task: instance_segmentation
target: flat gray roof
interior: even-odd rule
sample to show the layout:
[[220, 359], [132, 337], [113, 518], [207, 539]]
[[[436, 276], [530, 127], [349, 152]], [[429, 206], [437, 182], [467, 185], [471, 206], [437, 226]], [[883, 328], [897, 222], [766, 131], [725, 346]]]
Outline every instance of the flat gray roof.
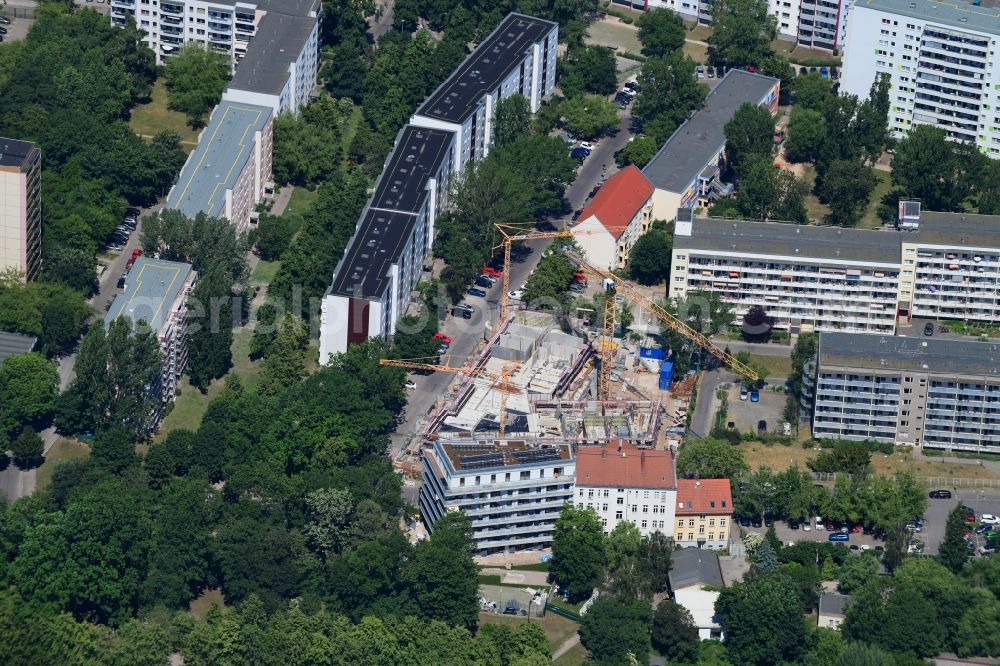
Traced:
[[969, 2], [940, 0], [856, 0], [856, 6], [924, 20], [930, 22], [950, 26], [964, 30], [971, 30], [1000, 35], [1000, 9], [988, 2], [976, 7]]
[[224, 213], [225, 191], [233, 188], [244, 166], [252, 154], [255, 133], [264, 129], [272, 113], [271, 108], [223, 100], [213, 112], [208, 126], [204, 131], [196, 149], [188, 158], [176, 183], [169, 194], [165, 208], [177, 209], [191, 217], [201, 212], [218, 217]]
[[[1000, 247], [1000, 216], [959, 213], [950, 213], [922, 211], [918, 229], [915, 233], [916, 242], [927, 244], [989, 247], [994, 248]], [[908, 242], [906, 235], [902, 235], [903, 242]]]
[[306, 16], [297, 16], [269, 11], [261, 20], [252, 42], [245, 56], [237, 67], [235, 74], [228, 87], [235, 89], [275, 95], [280, 94], [289, 76], [289, 68], [297, 59], [313, 30], [317, 25], [317, 19]]
[[420, 210], [425, 196], [428, 180], [435, 175], [451, 149], [451, 142], [454, 136], [452, 132], [406, 125], [398, 134], [393, 151], [387, 159], [385, 166], [378, 179], [371, 201], [371, 207], [414, 213]]
[[336, 272], [329, 293], [356, 298], [379, 298], [389, 283], [388, 272], [391, 265], [397, 261], [411, 234], [417, 218], [416, 214], [395, 212], [371, 208], [366, 211]]
[[35, 144], [31, 142], [10, 138], [0, 137], [0, 167], [22, 167], [35, 148]]
[[0, 367], [7, 357], [28, 353], [33, 350], [37, 341], [37, 337], [13, 333], [0, 332]]
[[775, 222], [763, 222], [714, 218], [697, 218], [693, 220], [691, 236], [674, 234], [674, 248], [733, 252], [744, 254], [783, 256], [820, 259], [866, 261], [876, 263], [899, 264], [901, 257], [901, 238], [906, 236], [901, 232], [876, 230], [844, 229], [838, 227], [805, 225]]
[[695, 585], [710, 585], [722, 588], [724, 584], [718, 557], [714, 552], [697, 548], [684, 548], [672, 552], [670, 570], [668, 576], [672, 591]]
[[656, 188], [677, 193], [685, 191], [706, 165], [725, 145], [724, 127], [741, 105], [746, 102], [759, 104], [779, 81], [774, 78], [738, 69], [731, 69], [708, 95], [702, 107], [698, 110], [676, 130], [642, 171]]
[[946, 375], [989, 375], [1000, 382], [1000, 345], [996, 342], [981, 342], [965, 339], [948, 339], [932, 337], [912, 337], [832, 332], [822, 332], [819, 337], [818, 351], [820, 367], [828, 366], [874, 370], [904, 370]]
[[142, 256], [136, 262], [126, 278], [125, 290], [115, 298], [104, 319], [105, 328], [120, 316], [128, 317], [134, 324], [144, 320], [153, 331], [159, 332], [165, 322], [170, 309], [192, 272], [191, 264], [153, 259]]
[[500, 24], [426, 100], [417, 110], [415, 114], [453, 122], [462, 122], [474, 109], [484, 94], [494, 91], [522, 60], [529, 47], [541, 39], [558, 25], [553, 22], [517, 13], [510, 13]]
[[[293, 15], [305, 16], [312, 12], [318, 11], [320, 0], [210, 0], [214, 3], [236, 7], [237, 4], [254, 6], [258, 9], [268, 12], [276, 12]], [[168, 0], [176, 4], [184, 4], [183, 0]]]

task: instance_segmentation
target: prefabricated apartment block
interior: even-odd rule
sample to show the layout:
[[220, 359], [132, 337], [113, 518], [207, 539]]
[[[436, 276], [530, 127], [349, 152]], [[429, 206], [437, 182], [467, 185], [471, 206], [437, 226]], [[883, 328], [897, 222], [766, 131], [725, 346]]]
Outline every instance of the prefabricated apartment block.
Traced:
[[909, 323], [914, 316], [992, 322], [1000, 317], [1000, 217], [924, 211], [900, 220], [899, 230], [870, 230], [708, 218], [690, 219], [690, 212], [679, 211], [674, 240], [669, 297], [684, 298], [698, 290], [715, 291], [733, 306], [737, 320], [753, 305], [762, 305], [777, 327], [795, 332], [811, 330], [894, 333], [898, 322]]

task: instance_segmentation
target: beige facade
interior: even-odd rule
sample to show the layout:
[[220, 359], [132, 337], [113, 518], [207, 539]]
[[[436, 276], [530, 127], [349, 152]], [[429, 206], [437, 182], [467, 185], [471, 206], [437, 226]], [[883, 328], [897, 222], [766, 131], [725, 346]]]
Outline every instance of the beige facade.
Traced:
[[33, 143], [0, 137], [0, 272], [12, 269], [24, 274], [27, 280], [35, 280], [41, 272], [41, 153]]

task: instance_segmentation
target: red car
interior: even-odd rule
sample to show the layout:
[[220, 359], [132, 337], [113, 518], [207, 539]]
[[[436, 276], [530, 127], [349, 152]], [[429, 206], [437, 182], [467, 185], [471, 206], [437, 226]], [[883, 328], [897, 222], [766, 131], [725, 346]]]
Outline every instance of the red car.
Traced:
[[972, 523], [976, 522], [976, 517], [974, 512], [970, 511], [966, 516], [965, 518], [966, 522]]
[[861, 533], [864, 527], [860, 524], [855, 524], [851, 526], [851, 532], [854, 533]]
[[582, 271], [577, 271], [573, 277], [573, 281], [581, 284], [587, 287], [588, 283], [588, 280], [586, 276]]
[[836, 529], [836, 525], [832, 522], [828, 522], [827, 524], [826, 522], [825, 528], [826, 530], [831, 532], [835, 530]]
[[125, 268], [126, 271], [130, 271], [135, 263], [135, 259], [131, 259], [126, 263]]
[[490, 266], [483, 266], [482, 273], [492, 277], [499, 277], [502, 275], [502, 271], [496, 269]]
[[140, 248], [137, 248], [133, 249], [131, 257], [133, 261], [137, 260], [143, 253], [142, 249]]
[[433, 339], [437, 340], [445, 344], [451, 344], [452, 338], [440, 332], [438, 332], [433, 335]]

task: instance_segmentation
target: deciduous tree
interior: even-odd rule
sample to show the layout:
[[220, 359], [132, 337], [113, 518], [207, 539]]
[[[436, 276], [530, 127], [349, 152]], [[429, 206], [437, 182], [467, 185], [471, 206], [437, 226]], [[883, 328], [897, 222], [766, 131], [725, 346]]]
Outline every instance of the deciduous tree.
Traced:
[[189, 42], [167, 61], [164, 71], [171, 109], [185, 113], [188, 117], [189, 124], [196, 128], [204, 125], [204, 117], [220, 100], [224, 89], [231, 76], [231, 66], [227, 56], [211, 50], [196, 42]]
[[669, 276], [672, 247], [672, 237], [665, 227], [661, 228], [655, 224], [652, 228], [638, 239], [633, 247], [629, 256], [628, 272], [631, 278], [644, 285], [655, 285], [660, 283]]
[[725, 0], [713, 4], [712, 34], [708, 38], [708, 61], [711, 65], [735, 68], [744, 68], [748, 66], [760, 67], [772, 54], [770, 43], [777, 36], [777, 19], [768, 13], [768, 7], [765, 0]]
[[605, 562], [605, 538], [600, 520], [592, 509], [566, 505], [563, 509], [556, 522], [553, 535], [552, 558], [549, 569], [553, 579], [574, 603], [590, 596], [594, 588], [601, 584]]
[[638, 38], [642, 46], [642, 54], [648, 57], [657, 57], [678, 51], [684, 46], [686, 29], [680, 15], [670, 9], [653, 9], [642, 14], [636, 22], [639, 29]]
[[686, 478], [732, 478], [749, 469], [741, 449], [721, 440], [706, 438], [684, 441], [680, 449], [677, 459], [677, 473]]
[[724, 642], [735, 663], [761, 666], [795, 660], [803, 653], [805, 646], [805, 629], [799, 597], [790, 582], [780, 576], [767, 576], [751, 583], [737, 583], [723, 590], [716, 602], [716, 611], [725, 636]]
[[699, 633], [689, 611], [684, 607], [670, 600], [663, 600], [657, 607], [653, 617], [651, 637], [653, 647], [671, 663], [694, 663], [698, 662]]
[[732, 167], [739, 174], [745, 174], [750, 164], [763, 159], [771, 159], [774, 149], [774, 120], [768, 108], [745, 102], [736, 111], [733, 116], [725, 125], [726, 153]]
[[821, 179], [817, 181], [816, 192], [820, 201], [829, 205], [830, 210], [825, 222], [837, 226], [855, 226], [864, 214], [877, 181], [871, 168], [858, 161], [837, 160], [829, 164]]
[[12, 434], [25, 425], [43, 428], [48, 425], [58, 395], [59, 377], [54, 364], [38, 353], [9, 356], [0, 367], [0, 433]]
[[650, 641], [651, 611], [649, 603], [645, 601], [629, 601], [600, 597], [592, 605], [583, 619], [580, 629], [580, 640], [595, 662], [603, 664], [619, 664], [628, 663], [632, 659], [641, 664], [647, 663], [650, 650]]

